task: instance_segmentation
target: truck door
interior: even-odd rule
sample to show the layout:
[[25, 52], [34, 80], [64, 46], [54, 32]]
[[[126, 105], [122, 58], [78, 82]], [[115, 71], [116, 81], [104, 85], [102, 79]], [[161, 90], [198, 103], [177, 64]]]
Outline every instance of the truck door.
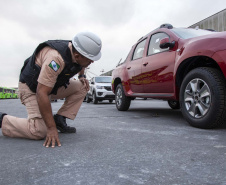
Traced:
[[174, 89], [173, 82], [173, 72], [175, 60], [175, 51], [169, 49], [169, 48], [165, 49], [161, 49], [159, 46], [161, 38], [162, 39], [170, 36], [165, 33], [161, 32], [152, 35], [149, 43], [147, 57], [143, 58], [142, 72], [146, 77], [143, 82], [144, 84], [144, 92], [147, 93], [173, 93]]
[[129, 79], [128, 81], [130, 88], [133, 94], [134, 93], [142, 93], [143, 91], [143, 85], [141, 79], [140, 81], [142, 70], [142, 65], [144, 50], [145, 44], [147, 39], [144, 39], [135, 46], [134, 49], [131, 61], [127, 62], [126, 70], [127, 70], [128, 75]]

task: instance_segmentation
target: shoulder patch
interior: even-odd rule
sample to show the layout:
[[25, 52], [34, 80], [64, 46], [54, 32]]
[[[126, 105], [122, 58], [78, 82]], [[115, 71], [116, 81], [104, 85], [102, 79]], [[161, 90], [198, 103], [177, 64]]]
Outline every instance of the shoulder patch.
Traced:
[[56, 73], [60, 67], [59, 64], [58, 65], [55, 61], [51, 61], [51, 64], [50, 62], [49, 67], [53, 69]]

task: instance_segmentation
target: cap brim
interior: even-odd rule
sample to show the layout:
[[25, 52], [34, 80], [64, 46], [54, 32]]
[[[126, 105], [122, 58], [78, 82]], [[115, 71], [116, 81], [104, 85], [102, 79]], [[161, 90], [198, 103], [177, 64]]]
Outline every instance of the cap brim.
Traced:
[[[102, 55], [100, 51], [97, 56], [92, 57], [86, 56], [85, 57], [91, 60], [96, 61], [100, 59]], [[84, 56], [84, 55], [83, 54], [83, 56]]]

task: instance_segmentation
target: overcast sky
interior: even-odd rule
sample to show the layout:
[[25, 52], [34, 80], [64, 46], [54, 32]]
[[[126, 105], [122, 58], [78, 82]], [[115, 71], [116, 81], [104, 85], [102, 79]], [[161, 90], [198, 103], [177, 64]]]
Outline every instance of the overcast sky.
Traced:
[[225, 0], [145, 0], [0, 0], [0, 60], [1, 64], [0, 69], [0, 86], [16, 87], [18, 83], [18, 79], [24, 60], [30, 56], [39, 43], [52, 39], [71, 39], [77, 33], [83, 31], [90, 31], [96, 33], [102, 40], [102, 58], [90, 65], [90, 72], [95, 74], [100, 75], [102, 70], [106, 72], [114, 68], [121, 58], [124, 60], [133, 44], [142, 36], [148, 33], [159, 26], [164, 23], [170, 23], [175, 27], [187, 27], [208, 17], [226, 8]]

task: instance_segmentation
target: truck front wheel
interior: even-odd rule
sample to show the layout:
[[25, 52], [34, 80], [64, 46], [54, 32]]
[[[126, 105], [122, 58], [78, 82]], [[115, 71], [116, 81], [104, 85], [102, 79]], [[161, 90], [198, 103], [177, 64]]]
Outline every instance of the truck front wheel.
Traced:
[[226, 95], [225, 80], [223, 75], [217, 69], [205, 67], [200, 67], [202, 68], [197, 68], [188, 73], [184, 79], [180, 91], [180, 104], [182, 113], [184, 117], [188, 122], [192, 126], [205, 129], [217, 127], [223, 123], [224, 123], [226, 112]]
[[127, 111], [129, 109], [131, 101], [131, 99], [125, 95], [122, 84], [119, 84], [116, 88], [116, 93], [115, 98], [116, 106], [119, 111]]

